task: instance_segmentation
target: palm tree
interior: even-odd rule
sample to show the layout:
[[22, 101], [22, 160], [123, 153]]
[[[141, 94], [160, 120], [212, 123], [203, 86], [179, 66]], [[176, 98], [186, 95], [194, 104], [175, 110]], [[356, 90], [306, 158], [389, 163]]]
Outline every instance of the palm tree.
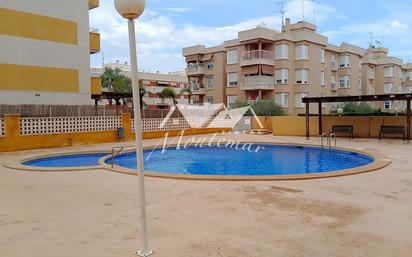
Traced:
[[[113, 69], [106, 67], [104, 73], [101, 75], [103, 88], [110, 92], [119, 93], [128, 93], [128, 94], [132, 93], [132, 82], [130, 78], [122, 74], [120, 68]], [[140, 107], [143, 108], [143, 98], [146, 93], [143, 83], [143, 81], [139, 80], [139, 91], [140, 103]], [[130, 97], [124, 101], [131, 102]]]
[[188, 95], [188, 101], [190, 105], [191, 102], [191, 98], [192, 92], [190, 87], [186, 88], [185, 88], [180, 91], [180, 95]]
[[176, 105], [176, 101], [175, 97], [176, 95], [175, 91], [171, 88], [164, 88], [160, 93], [159, 95], [162, 99], [163, 103], [165, 98], [172, 98], [173, 100], [173, 104]]

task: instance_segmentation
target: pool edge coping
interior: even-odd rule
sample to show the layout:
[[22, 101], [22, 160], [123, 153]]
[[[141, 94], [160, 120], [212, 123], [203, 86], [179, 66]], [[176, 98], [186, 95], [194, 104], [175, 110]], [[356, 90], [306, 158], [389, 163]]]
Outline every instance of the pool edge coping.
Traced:
[[[102, 169], [112, 172], [130, 175], [137, 175], [135, 170], [122, 167], [115, 165], [111, 168], [111, 164], [104, 162], [113, 155], [108, 151], [100, 150], [102, 151], [73, 151], [55, 154], [48, 154], [29, 157], [9, 163], [4, 163], [3, 166], [11, 169], [36, 172], [61, 172], [88, 171]], [[352, 175], [375, 171], [386, 167], [392, 163], [391, 159], [385, 155], [372, 150], [360, 148], [354, 149], [343, 147], [332, 147], [332, 149], [342, 150], [362, 154], [373, 158], [374, 162], [360, 167], [349, 169], [320, 173], [305, 174], [285, 175], [248, 176], [238, 175], [224, 176], [226, 175], [206, 175], [178, 174], [164, 173], [149, 171], [145, 171], [145, 176], [149, 177], [182, 180], [227, 181], [265, 181], [288, 180], [299, 180], [312, 179], [329, 178]], [[35, 167], [22, 164], [31, 160], [42, 158], [61, 156], [77, 154], [92, 154], [94, 153], [107, 153], [108, 155], [99, 159], [97, 166], [90, 166], [63, 168], [51, 168]], [[239, 144], [246, 144], [248, 143], [266, 145], [277, 145], [300, 146], [322, 148], [318, 145], [301, 143], [267, 142], [250, 142], [246, 141]], [[148, 150], [162, 147], [150, 146], [146, 146], [143, 150]], [[135, 151], [135, 147], [123, 152], [126, 153]], [[167, 147], [175, 147], [179, 144], [172, 144]], [[214, 141], [211, 143], [218, 143]]]
[[[182, 180], [226, 181], [265, 181], [288, 180], [298, 180], [313, 179], [328, 178], [352, 175], [375, 171], [386, 167], [392, 163], [391, 159], [385, 155], [371, 150], [367, 150], [360, 148], [354, 149], [343, 147], [332, 147], [332, 149], [342, 150], [362, 154], [370, 157], [374, 159], [374, 162], [360, 167], [349, 169], [321, 173], [286, 175], [253, 176], [235, 175], [228, 176], [226, 175], [204, 175], [182, 174], [163, 173], [150, 171], [144, 171], [145, 176], [149, 177]], [[126, 168], [116, 165], [114, 165], [112, 169], [111, 165], [104, 162], [112, 156], [110, 155], [99, 160], [99, 164], [106, 170], [122, 174], [133, 175], [138, 175], [133, 169]], [[248, 143], [266, 145], [304, 146], [309, 147], [321, 148], [321, 146], [312, 144], [296, 143], [288, 143], [278, 142], [274, 143], [266, 142], [246, 142], [240, 142], [240, 144], [246, 144]], [[144, 150], [155, 149], [155, 145], [150, 147], [144, 147]], [[168, 147], [176, 147], [178, 144], [173, 144]], [[124, 153], [136, 151], [134, 150], [129, 150], [124, 152]]]

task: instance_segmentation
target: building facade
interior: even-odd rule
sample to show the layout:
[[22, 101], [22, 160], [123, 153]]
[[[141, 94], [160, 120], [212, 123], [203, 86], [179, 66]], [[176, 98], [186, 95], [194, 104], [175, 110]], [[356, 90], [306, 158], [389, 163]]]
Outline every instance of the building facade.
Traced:
[[[142, 72], [138, 72], [138, 78], [143, 84], [145, 88], [146, 92], [145, 96], [143, 97], [144, 107], [148, 109], [160, 109], [169, 108], [173, 103], [173, 99], [169, 98], [162, 99], [159, 94], [166, 88], [172, 88], [175, 92], [175, 99], [177, 103], [184, 104], [188, 104], [191, 96], [183, 90], [189, 88], [188, 81], [186, 75], [180, 72], [176, 72], [168, 74], [154, 73]], [[131, 74], [130, 65], [127, 63], [121, 63], [118, 62], [110, 64], [106, 64], [105, 67], [115, 69], [117, 68], [121, 70], [124, 75], [130, 78]], [[99, 77], [104, 72], [105, 68], [92, 68], [91, 72], [95, 77]], [[99, 104], [108, 104], [103, 101]]]
[[[308, 96], [330, 96], [357, 95], [365, 93], [367, 82], [365, 78], [365, 68], [369, 62], [375, 63], [375, 55], [371, 55], [368, 62], [364, 56], [369, 56], [367, 51], [360, 47], [346, 43], [336, 46], [328, 43], [328, 38], [317, 33], [315, 25], [307, 22], [299, 22], [292, 25], [288, 18], [281, 32], [260, 26], [250, 30], [238, 32], [238, 39], [226, 41], [220, 46], [208, 48], [200, 45], [184, 48], [183, 53], [187, 63], [187, 74], [193, 94], [198, 96], [197, 101], [201, 103], [207, 102], [224, 103], [231, 107], [238, 100], [249, 100], [270, 99], [281, 105], [290, 115], [304, 113], [304, 106], [301, 99]], [[394, 74], [402, 74], [402, 61], [395, 58]], [[375, 93], [384, 93], [384, 85], [374, 84]], [[383, 64], [374, 75], [384, 74]], [[334, 105], [325, 105], [326, 111], [337, 107]], [[311, 112], [317, 113], [317, 106], [311, 106]], [[393, 82], [399, 84], [399, 75]], [[381, 80], [378, 76], [375, 80]]]
[[10, 1], [0, 0], [0, 44], [2, 49], [0, 53], [0, 104], [89, 104], [90, 100], [92, 80], [99, 80], [90, 78], [90, 55], [100, 51], [100, 34], [95, 30], [89, 31], [89, 10], [99, 7], [99, 0], [30, 0], [16, 0]]

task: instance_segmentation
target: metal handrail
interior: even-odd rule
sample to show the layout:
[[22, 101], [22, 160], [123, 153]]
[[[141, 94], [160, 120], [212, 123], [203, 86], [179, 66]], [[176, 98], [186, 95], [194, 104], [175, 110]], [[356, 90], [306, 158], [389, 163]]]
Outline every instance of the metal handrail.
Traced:
[[324, 139], [325, 136], [327, 139], [327, 143], [328, 141], [328, 137], [327, 133], [322, 133], [320, 137], [321, 137], [321, 148], [323, 148], [324, 144], [323, 145]]
[[[111, 168], [113, 168], [114, 164], [114, 160], [125, 148], [125, 146], [121, 146], [123, 147], [113, 147], [112, 149], [111, 160], [110, 165], [111, 163]], [[118, 149], [120, 150], [116, 153], [114, 153], [116, 149]]]
[[336, 148], [337, 142], [337, 138], [336, 134], [332, 133], [330, 133], [328, 139], [328, 144], [330, 149], [331, 147], [332, 139], [334, 139], [334, 145]]

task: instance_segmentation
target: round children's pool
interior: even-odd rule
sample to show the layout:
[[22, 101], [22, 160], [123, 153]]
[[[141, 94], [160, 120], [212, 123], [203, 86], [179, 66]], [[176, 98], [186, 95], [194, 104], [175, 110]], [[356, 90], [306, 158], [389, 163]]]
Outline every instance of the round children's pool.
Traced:
[[[331, 172], [351, 169], [368, 165], [374, 162], [374, 158], [361, 153], [337, 149], [333, 149], [308, 146], [278, 145], [260, 144], [244, 144], [231, 147], [221, 147], [215, 146], [179, 148], [175, 147], [144, 150], [145, 170], [154, 173], [195, 175], [214, 176], [260, 176], [293, 175]], [[129, 152], [118, 155], [114, 158], [113, 163], [121, 167], [129, 169], [136, 169], [136, 156], [135, 152]], [[106, 163], [108, 164], [112, 162], [111, 158], [107, 158]]]

